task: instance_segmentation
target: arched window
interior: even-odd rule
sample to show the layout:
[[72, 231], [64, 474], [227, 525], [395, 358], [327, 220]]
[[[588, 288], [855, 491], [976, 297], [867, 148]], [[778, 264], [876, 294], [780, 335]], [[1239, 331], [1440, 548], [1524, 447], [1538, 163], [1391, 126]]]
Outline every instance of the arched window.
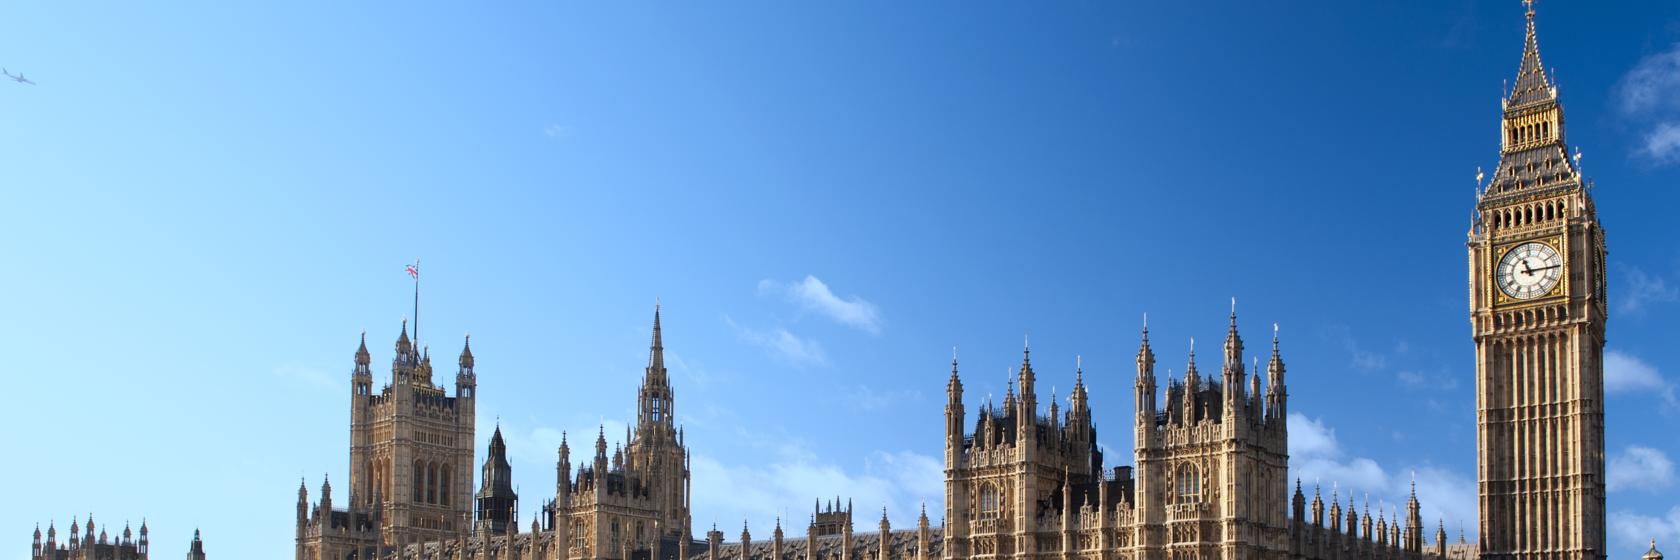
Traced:
[[999, 516], [1000, 512], [1000, 493], [997, 487], [989, 482], [981, 486], [979, 497], [979, 511], [982, 518]]
[[429, 463], [427, 467], [426, 502], [436, 504], [438, 498], [437, 494], [438, 476], [437, 465], [434, 463]]
[[1201, 496], [1201, 482], [1198, 470], [1191, 463], [1183, 463], [1177, 470], [1175, 477], [1177, 503], [1184, 504], [1199, 503]]
[[424, 475], [424, 465], [418, 460], [413, 462], [412, 475], [412, 501], [418, 503], [422, 501], [424, 497], [423, 489]]
[[440, 469], [439, 496], [439, 503], [446, 506], [450, 504], [450, 497], [452, 488], [451, 481], [452, 472], [448, 465], [443, 465]]

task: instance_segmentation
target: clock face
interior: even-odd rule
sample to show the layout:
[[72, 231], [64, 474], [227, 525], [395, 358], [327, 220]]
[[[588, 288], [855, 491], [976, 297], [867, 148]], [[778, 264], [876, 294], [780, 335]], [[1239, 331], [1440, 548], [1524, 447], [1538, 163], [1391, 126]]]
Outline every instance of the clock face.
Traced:
[[1548, 244], [1537, 242], [1530, 242], [1519, 245], [1505, 253], [1497, 266], [1496, 277], [1497, 284], [1502, 291], [1511, 297], [1521, 299], [1532, 299], [1549, 293], [1558, 283], [1562, 275], [1563, 261], [1560, 254]]

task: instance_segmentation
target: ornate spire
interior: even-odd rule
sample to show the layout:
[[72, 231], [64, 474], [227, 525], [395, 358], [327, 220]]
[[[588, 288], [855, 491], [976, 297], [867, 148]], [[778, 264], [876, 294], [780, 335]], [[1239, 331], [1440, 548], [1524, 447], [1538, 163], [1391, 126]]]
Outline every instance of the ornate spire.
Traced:
[[1186, 385], [1193, 388], [1199, 386], [1199, 374], [1196, 367], [1195, 356], [1195, 339], [1191, 336], [1189, 346], [1190, 346], [1186, 376]]
[[463, 370], [471, 370], [474, 366], [474, 358], [470, 346], [470, 334], [465, 336], [463, 349], [460, 355], [458, 363]]
[[640, 433], [657, 437], [668, 437], [674, 435], [674, 397], [664, 360], [663, 352], [660, 304], [656, 303], [650, 346], [649, 360], [640, 391], [637, 428]]
[[396, 350], [400, 353], [404, 353], [412, 351], [413, 345], [407, 333], [407, 318], [402, 319], [402, 327], [401, 332], [395, 346]]
[[650, 348], [649, 371], [663, 371], [664, 369], [660, 311], [660, 304], [656, 303], [655, 315], [654, 315]]
[[368, 366], [370, 363], [370, 355], [366, 343], [366, 332], [364, 329], [361, 334], [359, 347], [355, 354], [355, 364], [358, 366]]
[[1543, 101], [1555, 101], [1556, 91], [1551, 78], [1545, 71], [1540, 57], [1535, 22], [1535, 13], [1532, 0], [1524, 0], [1525, 8], [1526, 24], [1525, 47], [1515, 84], [1508, 100], [1508, 107], [1515, 107]]
[[953, 347], [950, 377], [948, 381], [948, 396], [953, 404], [960, 404], [962, 388], [962, 384], [960, 380], [958, 369], [957, 348]]

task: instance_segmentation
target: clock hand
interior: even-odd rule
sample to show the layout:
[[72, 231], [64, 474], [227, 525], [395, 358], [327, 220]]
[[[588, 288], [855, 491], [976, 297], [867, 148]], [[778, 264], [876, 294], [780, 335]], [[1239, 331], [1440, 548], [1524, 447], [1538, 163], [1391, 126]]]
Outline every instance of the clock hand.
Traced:
[[1532, 271], [1539, 271], [1556, 268], [1558, 268], [1562, 265], [1551, 265], [1549, 266], [1543, 267], [1535, 269], [1532, 269]]

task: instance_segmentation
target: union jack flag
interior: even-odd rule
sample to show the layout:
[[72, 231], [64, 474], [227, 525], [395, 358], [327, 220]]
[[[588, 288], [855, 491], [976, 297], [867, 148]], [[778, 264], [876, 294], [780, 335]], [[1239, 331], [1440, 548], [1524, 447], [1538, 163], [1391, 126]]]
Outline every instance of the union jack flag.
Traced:
[[418, 261], [414, 264], [410, 265], [405, 265], [405, 272], [413, 278], [417, 279], [419, 274]]

